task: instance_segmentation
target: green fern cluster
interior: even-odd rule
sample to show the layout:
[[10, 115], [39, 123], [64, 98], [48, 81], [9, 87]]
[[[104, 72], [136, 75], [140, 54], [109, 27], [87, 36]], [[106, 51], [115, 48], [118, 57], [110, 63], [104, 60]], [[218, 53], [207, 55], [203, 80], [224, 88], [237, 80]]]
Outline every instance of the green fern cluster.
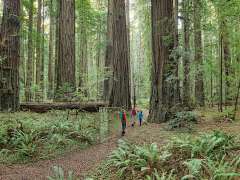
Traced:
[[[156, 143], [154, 143], [147, 145], [144, 142], [143, 146], [132, 145], [130, 142], [119, 140], [119, 146], [116, 150], [112, 151], [108, 161], [105, 165], [105, 170], [104, 179], [138, 179], [144, 177], [147, 179], [157, 178], [155, 179], [165, 179], [167, 176], [169, 180], [173, 178], [173, 170], [168, 177], [165, 172], [161, 170], [162, 166], [168, 159], [172, 155], [166, 151], [161, 152], [157, 147]], [[158, 172], [161, 171], [162, 174], [159, 177]], [[102, 177], [94, 177], [94, 179], [99, 179]]]
[[[66, 147], [70, 144], [79, 144], [79, 146], [83, 146], [93, 144], [95, 140], [95, 135], [97, 130], [92, 116], [85, 116], [85, 119], [73, 118], [66, 119], [63, 112], [59, 111], [52, 111], [46, 116], [38, 115], [35, 113], [26, 113], [31, 117], [23, 117], [16, 115], [19, 113], [13, 114], [9, 114], [8, 117], [4, 116], [0, 120], [0, 162], [5, 162], [12, 163], [12, 161], [21, 161], [21, 157], [27, 157], [24, 159], [38, 159], [42, 156], [46, 157], [47, 152], [49, 148], [44, 147], [51, 147], [58, 148]], [[9, 157], [13, 157], [14, 155], [14, 159]]]
[[196, 115], [191, 111], [180, 111], [182, 112], [176, 111], [178, 112], [173, 111], [172, 113], [172, 117], [171, 118], [167, 124], [168, 125], [164, 128], [167, 130], [170, 130], [174, 128], [176, 128], [183, 127], [190, 122], [197, 122], [199, 121], [199, 117]]
[[[158, 150], [156, 143], [148, 144], [145, 143], [141, 146], [133, 145], [126, 141], [119, 140], [119, 147], [109, 156], [109, 160], [104, 164], [102, 164], [96, 172], [88, 173], [93, 179], [139, 179], [150, 180], [154, 179], [161, 180], [175, 180], [184, 179], [201, 180], [205, 179], [214, 180], [220, 180], [231, 179], [240, 177], [240, 173], [237, 172], [237, 167], [240, 162], [240, 158], [236, 155], [239, 147], [237, 144], [235, 134], [228, 135], [227, 133], [220, 130], [212, 130], [212, 134], [204, 134], [198, 138], [191, 136], [183, 136], [179, 138], [175, 138], [167, 144], [168, 145]], [[236, 151], [235, 155], [230, 155], [230, 152]]]
[[171, 148], [181, 152], [181, 153], [190, 154], [191, 158], [196, 157], [208, 157], [211, 159], [219, 160], [220, 159], [225, 155], [228, 150], [235, 149], [240, 149], [240, 146], [235, 144], [235, 142], [236, 134], [227, 135], [225, 132], [221, 132], [221, 130], [212, 130], [213, 132], [214, 133], [210, 134], [204, 136], [200, 138], [195, 138], [197, 139], [193, 140], [193, 136], [189, 135], [182, 138], [173, 137], [174, 140], [169, 142], [168, 146], [172, 147]]

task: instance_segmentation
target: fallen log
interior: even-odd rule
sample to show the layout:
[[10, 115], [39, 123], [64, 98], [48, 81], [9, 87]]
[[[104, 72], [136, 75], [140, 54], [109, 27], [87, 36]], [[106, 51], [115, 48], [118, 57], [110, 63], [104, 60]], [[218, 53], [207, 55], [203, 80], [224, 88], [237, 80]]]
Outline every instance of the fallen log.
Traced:
[[74, 109], [78, 109], [82, 106], [81, 110], [84, 110], [90, 112], [97, 112], [99, 111], [99, 107], [107, 107], [108, 105], [108, 101], [104, 101], [106, 102], [86, 102], [88, 103], [80, 102], [53, 102], [49, 103], [39, 102], [28, 102], [20, 103], [20, 109], [23, 110], [28, 110], [33, 111], [39, 113], [43, 113], [53, 109], [58, 110], [64, 110], [69, 109], [73, 110]]

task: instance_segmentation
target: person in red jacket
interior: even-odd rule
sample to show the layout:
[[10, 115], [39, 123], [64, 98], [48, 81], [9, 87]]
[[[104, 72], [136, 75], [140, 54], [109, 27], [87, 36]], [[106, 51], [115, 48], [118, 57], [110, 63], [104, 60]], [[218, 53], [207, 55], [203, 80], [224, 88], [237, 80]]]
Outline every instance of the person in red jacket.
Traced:
[[124, 109], [122, 109], [122, 111], [120, 115], [120, 117], [122, 124], [122, 137], [125, 133], [126, 125], [126, 115], [124, 111]]
[[132, 126], [134, 126], [135, 122], [135, 118], [137, 114], [137, 109], [136, 111], [135, 105], [134, 107], [131, 111], [131, 115], [133, 118], [133, 122]]

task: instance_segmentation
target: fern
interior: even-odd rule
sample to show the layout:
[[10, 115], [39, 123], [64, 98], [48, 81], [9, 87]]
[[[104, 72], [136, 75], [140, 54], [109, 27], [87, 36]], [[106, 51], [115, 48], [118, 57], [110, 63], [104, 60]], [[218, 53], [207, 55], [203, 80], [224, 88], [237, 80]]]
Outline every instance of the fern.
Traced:
[[[237, 165], [240, 163], [240, 159], [237, 157], [230, 162], [225, 162], [225, 154], [220, 161], [212, 161], [212, 160], [208, 158], [204, 159], [193, 159], [188, 162], [184, 162], [183, 164], [187, 166], [190, 171], [191, 174], [189, 175], [184, 176], [182, 179], [195, 178], [200, 180], [205, 179], [209, 176], [211, 180], [220, 180], [231, 179], [234, 177], [240, 177], [240, 174], [236, 172]], [[201, 170], [204, 169], [205, 169], [205, 171]], [[207, 171], [207, 175], [206, 173]]]

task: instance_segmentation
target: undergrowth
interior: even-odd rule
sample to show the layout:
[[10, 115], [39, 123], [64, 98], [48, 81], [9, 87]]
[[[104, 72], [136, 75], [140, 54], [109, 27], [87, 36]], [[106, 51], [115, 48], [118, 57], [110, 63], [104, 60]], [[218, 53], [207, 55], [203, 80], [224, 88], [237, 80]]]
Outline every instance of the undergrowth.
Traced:
[[148, 144], [144, 143], [140, 146], [127, 141], [119, 140], [119, 147], [111, 153], [107, 161], [102, 162], [97, 168], [92, 171], [85, 174], [86, 177], [94, 179], [144, 179], [174, 180], [185, 179], [200, 180], [204, 179], [217, 180], [221, 180], [239, 178], [240, 176], [238, 167], [240, 162], [239, 153], [240, 146], [236, 140], [236, 134], [229, 135], [219, 130], [216, 131], [212, 130], [212, 134], [202, 134], [202, 136], [197, 138], [190, 135], [183, 135], [180, 137], [173, 137], [165, 147], [158, 148], [156, 143]]
[[99, 127], [98, 118], [98, 113], [86, 113], [84, 112], [75, 117], [75, 111], [63, 111], [53, 110], [44, 114], [31, 113], [32, 112], [0, 114], [0, 163], [9, 163], [7, 164], [20, 163], [35, 162], [42, 159], [46, 159], [59, 156], [60, 155], [65, 155], [70, 152], [87, 147], [95, 142], [98, 138]]
[[167, 122], [165, 126], [165, 130], [170, 130], [176, 128], [184, 127], [188, 127], [190, 131], [192, 130], [194, 126], [191, 124], [189, 123], [194, 122], [194, 123], [199, 122], [200, 118], [200, 117], [195, 114], [191, 111], [174, 111], [172, 112], [171, 113], [171, 119]]

